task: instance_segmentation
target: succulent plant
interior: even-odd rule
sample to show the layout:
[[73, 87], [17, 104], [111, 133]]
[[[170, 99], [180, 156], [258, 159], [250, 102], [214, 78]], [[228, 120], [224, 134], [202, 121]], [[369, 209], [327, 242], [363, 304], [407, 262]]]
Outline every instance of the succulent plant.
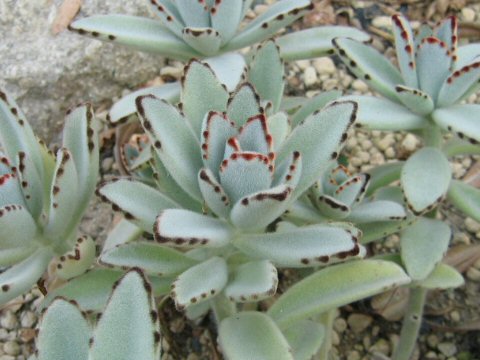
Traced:
[[93, 327], [91, 322], [74, 301], [57, 298], [50, 304], [41, 317], [36, 343], [37, 351], [33, 359], [38, 360], [69, 359], [84, 360], [101, 360], [109, 358], [130, 360], [136, 358], [144, 360], [155, 360], [159, 358], [160, 350], [160, 335], [158, 318], [150, 285], [140, 270], [132, 270], [115, 283], [106, 307], [101, 315], [96, 318], [96, 323]]
[[[135, 242], [113, 247], [102, 254], [100, 260], [103, 264], [122, 266], [139, 266], [152, 274], [177, 275], [172, 294], [179, 308], [201, 304], [223, 291], [230, 300], [238, 302], [254, 301], [273, 295], [277, 285], [276, 266], [301, 267], [322, 265], [364, 255], [364, 249], [358, 245], [358, 231], [350, 225], [320, 224], [274, 233], [265, 233], [267, 226], [286, 211], [293, 201], [303, 194], [327, 167], [333, 157], [338, 155], [346, 132], [355, 119], [356, 104], [352, 102], [332, 102], [322, 110], [312, 114], [290, 132], [287, 116], [278, 110], [283, 88], [283, 65], [276, 45], [271, 40], [258, 48], [247, 76], [255, 85], [243, 83], [230, 95], [206, 64], [195, 60], [187, 65], [182, 85], [181, 111], [164, 100], [148, 95], [137, 98], [138, 113], [143, 126], [150, 139], [160, 192], [141, 183], [126, 179], [120, 179], [103, 185], [99, 190], [99, 195], [125, 213], [127, 218], [148, 232], [152, 232], [159, 245]], [[235, 279], [228, 281], [228, 274], [235, 271]], [[170, 247], [190, 250], [181, 252]]]
[[88, 105], [82, 105], [70, 111], [66, 117], [62, 146], [54, 156], [35, 136], [25, 117], [13, 99], [4, 92], [0, 92], [0, 165], [0, 265], [9, 267], [0, 275], [0, 303], [4, 303], [26, 291], [41, 277], [53, 258], [57, 271], [57, 276], [65, 279], [80, 274], [92, 264], [95, 253], [95, 245], [92, 239], [85, 237], [78, 237], [77, 228], [95, 188], [98, 174], [98, 141], [92, 111]]
[[[476, 199], [480, 199], [480, 191], [472, 188], [465, 184], [451, 183], [451, 172], [447, 157], [466, 152], [478, 152], [478, 143], [480, 139], [480, 125], [476, 118], [480, 105], [460, 103], [479, 88], [480, 72], [480, 50], [475, 44], [463, 46], [457, 45], [457, 21], [455, 17], [449, 17], [432, 29], [423, 25], [415, 37], [405, 17], [395, 14], [392, 19], [399, 70], [374, 49], [352, 39], [338, 38], [333, 41], [336, 51], [347, 66], [357, 77], [363, 80], [374, 90], [383, 95], [385, 99], [368, 96], [350, 96], [346, 98], [359, 102], [359, 113], [357, 126], [369, 129], [386, 130], [404, 130], [411, 131], [423, 138], [426, 146], [411, 157], [400, 167], [401, 181], [407, 204], [411, 211], [418, 215], [433, 209], [436, 204], [448, 196], [454, 204], [471, 216], [478, 218], [479, 214], [471, 209], [469, 196], [473, 195]], [[450, 143], [444, 145], [442, 136], [443, 132], [449, 132], [458, 137], [461, 144], [452, 153]], [[461, 139], [470, 141], [472, 146]]]
[[[241, 73], [244, 66], [243, 62], [231, 58], [232, 52], [257, 44], [275, 34], [312, 9], [313, 5], [310, 0], [281, 0], [270, 6], [266, 11], [243, 26], [241, 24], [252, 4], [252, 0], [196, 1], [149, 0], [153, 12], [157, 15], [157, 20], [148, 18], [114, 14], [92, 16], [75, 21], [69, 28], [73, 31], [98, 39], [129, 46], [144, 51], [157, 53], [166, 57], [187, 61], [193, 58], [210, 58], [209, 62], [218, 76], [222, 78], [220, 72], [228, 73], [235, 69]], [[331, 41], [335, 36], [346, 36], [363, 41], [370, 39], [368, 35], [354, 28], [342, 26], [323, 26], [290, 33], [277, 38], [283, 60], [294, 60], [310, 58], [327, 55], [332, 48]], [[179, 83], [174, 83], [136, 91], [122, 99], [113, 106], [109, 115], [112, 122], [116, 123], [135, 113], [135, 98], [142, 95], [152, 94], [170, 101], [175, 101], [180, 91]], [[232, 86], [225, 82], [230, 92], [234, 90], [237, 83]]]

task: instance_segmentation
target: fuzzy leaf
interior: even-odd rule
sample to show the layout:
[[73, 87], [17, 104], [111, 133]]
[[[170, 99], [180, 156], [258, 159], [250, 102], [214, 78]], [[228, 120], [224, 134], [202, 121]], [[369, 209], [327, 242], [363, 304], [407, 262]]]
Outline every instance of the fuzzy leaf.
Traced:
[[78, 189], [79, 203], [75, 211], [77, 219], [81, 217], [88, 204], [95, 189], [98, 177], [99, 161], [99, 154], [98, 135], [91, 107], [87, 105], [84, 105], [71, 110], [68, 114], [65, 120], [65, 124], [63, 134], [63, 147], [67, 148], [71, 153], [78, 177]]
[[225, 146], [228, 140], [237, 134], [237, 131], [234, 124], [230, 120], [224, 113], [211, 111], [205, 118], [202, 125], [202, 131], [201, 144], [203, 161], [205, 165], [215, 173], [218, 173], [225, 151]]
[[419, 86], [425, 92], [429, 94], [434, 101], [436, 101], [441, 87], [445, 79], [449, 76], [451, 61], [446, 44], [434, 37], [426, 37], [418, 47], [416, 56], [417, 62], [417, 70]]
[[315, 203], [318, 210], [325, 217], [339, 220], [345, 218], [349, 215], [351, 210], [349, 206], [331, 196], [327, 195], [321, 195], [315, 199]]
[[[315, 111], [320, 110], [330, 102], [340, 97], [341, 96], [341, 92], [337, 90], [333, 90], [329, 91], [323, 92], [311, 98], [306, 100], [302, 105], [294, 114], [291, 119], [292, 129], [298, 125], [305, 120], [308, 116], [312, 115]], [[291, 34], [298, 33], [296, 32]]]
[[241, 54], [235, 53], [228, 53], [202, 60], [209, 65], [213, 71], [220, 82], [226, 86], [228, 92], [232, 92], [236, 89], [240, 82], [244, 77], [246, 69], [246, 63], [244, 58]]
[[183, 40], [198, 52], [204, 55], [209, 56], [215, 55], [218, 51], [220, 47], [221, 43], [221, 37], [218, 31], [209, 27], [187, 27], [183, 29], [182, 36]]
[[61, 256], [57, 264], [56, 274], [62, 279], [69, 279], [82, 274], [86, 272], [94, 262], [96, 254], [96, 245], [93, 239], [89, 237], [80, 237], [75, 244], [74, 248], [69, 252]]
[[328, 225], [312, 225], [278, 233], [254, 234], [242, 234], [235, 239], [233, 244], [251, 257], [261, 259], [269, 259], [276, 265], [282, 267], [308, 267], [323, 265], [344, 260], [346, 258], [351, 257], [364, 256], [365, 250], [358, 243], [357, 234], [353, 234], [350, 230]]
[[103, 264], [120, 267], [139, 268], [146, 273], [159, 276], [166, 276], [175, 275], [183, 271], [197, 263], [182, 253], [173, 249], [149, 242], [135, 242], [120, 245], [102, 254], [99, 261]]
[[365, 202], [355, 207], [350, 214], [347, 219], [354, 224], [373, 222], [395, 220], [405, 220], [407, 215], [405, 210], [402, 205], [392, 201], [382, 200], [377, 200], [375, 201]]
[[237, 227], [249, 232], [263, 229], [286, 211], [290, 203], [292, 195], [292, 187], [285, 185], [280, 185], [271, 189], [254, 193], [239, 200], [233, 207], [230, 215], [232, 223]]
[[372, 47], [352, 39], [344, 38], [335, 38], [333, 44], [337, 53], [343, 61], [356, 77], [363, 80], [372, 88], [388, 98], [395, 101], [396, 97], [394, 87], [399, 84], [403, 84], [403, 80], [400, 73], [385, 57]]
[[447, 250], [451, 235], [451, 231], [449, 226], [441, 221], [422, 217], [417, 220], [414, 224], [404, 230], [401, 235], [401, 254], [402, 260], [410, 277], [414, 280], [423, 280], [432, 272], [436, 264], [440, 262]]
[[181, 38], [182, 30], [184, 26], [181, 16], [176, 5], [169, 0], [151, 0], [150, 3], [153, 10], [160, 19], [161, 23], [172, 32], [180, 38]]
[[271, 318], [264, 314], [259, 312], [241, 312], [223, 320], [220, 325], [219, 330], [219, 343], [226, 358], [230, 360], [260, 359], [265, 360], [294, 360], [292, 350], [287, 341]]
[[203, 168], [199, 173], [198, 177], [199, 181], [199, 186], [206, 204], [216, 215], [223, 218], [228, 219], [229, 214], [230, 210], [230, 201], [224, 190], [218, 182], [215, 177], [211, 170], [207, 168]]
[[0, 206], [3, 207], [8, 205], [15, 204], [25, 207], [27, 207], [24, 200], [22, 191], [17, 177], [14, 173], [11, 173], [0, 176]]
[[463, 67], [469, 64], [480, 60], [480, 43], [471, 43], [466, 45], [458, 47], [456, 54], [457, 56], [457, 60], [455, 64], [455, 70], [461, 69]]
[[259, 115], [249, 118], [246, 123], [242, 127], [237, 138], [242, 151], [249, 151], [264, 154], [269, 154], [272, 150], [273, 145], [272, 142], [272, 137], [267, 126], [267, 121], [265, 115], [259, 113]]
[[[155, 150], [165, 167], [177, 183], [191, 196], [195, 199], [200, 200], [201, 196], [196, 179], [197, 174], [202, 165], [199, 143], [188, 124], [186, 119], [175, 107], [163, 100], [148, 95], [143, 97], [137, 98], [137, 107], [141, 120], [143, 126], [146, 130], [151, 142], [154, 146]], [[199, 125], [197, 132], [200, 133], [201, 122]], [[203, 113], [201, 120], [203, 120]]]
[[360, 260], [325, 268], [305, 278], [290, 288], [278, 298], [268, 312], [281, 328], [287, 328], [291, 324], [295, 322], [376, 294], [409, 282], [410, 280], [401, 267], [389, 261], [373, 260]]
[[73, 157], [70, 151], [65, 148], [61, 148], [57, 153], [57, 159], [54, 178], [51, 186], [48, 224], [45, 230], [45, 234], [50, 237], [56, 238], [57, 243], [65, 241], [64, 237], [71, 231], [71, 226], [75, 226], [81, 215], [77, 213], [77, 207], [82, 199], [77, 191], [72, 191], [72, 189], [78, 189], [79, 184], [79, 180]]
[[414, 41], [414, 35], [408, 20], [400, 14], [396, 14], [392, 16], [393, 33], [395, 40], [395, 45], [398, 62], [400, 70], [405, 81], [406, 86], [413, 88], [417, 88], [418, 84], [416, 67], [415, 52], [416, 47]]
[[285, 159], [281, 165], [276, 167], [274, 177], [274, 185], [277, 186], [281, 184], [287, 185], [293, 188], [297, 186], [300, 180], [302, 172], [303, 167], [302, 158], [299, 152], [294, 151], [289, 159]]
[[259, 42], [269, 37], [274, 34], [279, 30], [285, 27], [308, 12], [313, 6], [309, 0], [283, 0], [272, 5], [262, 14], [258, 16], [253, 20], [238, 34], [229, 42], [225, 48], [226, 51], [236, 50]]
[[208, 300], [219, 293], [227, 283], [228, 277], [227, 265], [224, 259], [217, 257], [211, 257], [209, 260], [194, 266], [178, 276], [177, 280], [172, 285], [172, 296], [178, 309], [182, 309], [186, 306]]
[[41, 319], [39, 327], [39, 333], [36, 342], [38, 351], [37, 356], [38, 360], [70, 359], [83, 360], [88, 360], [89, 342], [92, 332], [89, 324], [85, 316], [76, 305], [59, 297], [48, 307]]
[[442, 128], [456, 134], [461, 138], [467, 138], [475, 143], [480, 142], [480, 123], [478, 120], [478, 113], [480, 110], [480, 105], [476, 104], [467, 104], [465, 105], [457, 105], [446, 108], [437, 109], [433, 112], [432, 117], [436, 124]]
[[[423, 128], [427, 123], [424, 117], [410, 111], [400, 104], [381, 98], [370, 96], [358, 96], [347, 96], [341, 99], [344, 99], [354, 101], [358, 103], [359, 108], [358, 110], [356, 123], [360, 126], [369, 130], [392, 130], [396, 131], [401, 130], [413, 130]], [[384, 115], [388, 113], [388, 118]]]
[[365, 192], [369, 185], [369, 180], [370, 176], [367, 174], [360, 174], [355, 176], [348, 179], [338, 186], [336, 190], [334, 195], [337, 200], [342, 202], [350, 206], [361, 201]]
[[431, 97], [426, 93], [417, 89], [399, 85], [395, 87], [397, 94], [398, 99], [408, 108], [413, 112], [420, 115], [426, 115], [432, 112], [434, 108], [434, 103]]
[[285, 35], [279, 37], [276, 41], [280, 48], [281, 57], [286, 61], [291, 61], [315, 58], [329, 55], [331, 50], [333, 49], [332, 40], [338, 37], [347, 37], [362, 42], [366, 42], [370, 40], [370, 36], [366, 33], [352, 27], [342, 26], [319, 26], [313, 28], [291, 32]]
[[143, 17], [130, 16], [126, 15], [113, 14], [111, 15], [98, 15], [85, 18], [78, 20], [71, 24], [70, 29], [86, 35], [105, 41], [111, 41], [143, 51], [158, 53], [164, 56], [182, 60], [186, 60], [200, 55], [165, 28], [161, 22]]
[[195, 135], [199, 138], [201, 134], [202, 123], [206, 114], [211, 111], [225, 112], [229, 95], [224, 86], [220, 83], [212, 69], [207, 65], [195, 60], [191, 60], [185, 69], [185, 73], [182, 85], [181, 101], [183, 105], [183, 110], [193, 130]]
[[159, 212], [165, 209], [178, 207], [178, 205], [161, 193], [153, 188], [140, 182], [128, 179], [118, 179], [106, 183], [99, 188], [98, 193], [104, 201], [111, 203], [114, 209], [118, 209], [124, 213], [126, 217], [147, 232], [152, 232], [153, 225]]
[[283, 333], [293, 350], [294, 359], [299, 360], [311, 360], [318, 351], [324, 340], [325, 336], [325, 327], [317, 322], [308, 320], [300, 321], [284, 330]]
[[[274, 41], [267, 41], [258, 47], [250, 64], [250, 68], [248, 74], [248, 79], [254, 86], [262, 101], [271, 101], [273, 105], [273, 113], [277, 112], [279, 109], [284, 88], [284, 81], [283, 77], [284, 73], [284, 67], [283, 62], [280, 57], [279, 50]], [[283, 0], [284, 3], [292, 1], [290, 0]]]
[[39, 249], [29, 257], [22, 261], [3, 271], [0, 275], [0, 304], [4, 304], [12, 299], [25, 292], [29, 291], [42, 275], [46, 269], [48, 264], [52, 257], [51, 249]]
[[207, 6], [205, 1], [197, 1], [193, 2], [188, 0], [176, 0], [175, 4], [182, 18], [184, 23], [189, 26], [200, 27], [205, 27], [210, 25], [210, 12]]
[[455, 288], [464, 285], [465, 281], [461, 273], [453, 267], [443, 263], [438, 263], [428, 277], [421, 281], [415, 282], [415, 286], [420, 286], [427, 289], [444, 289]]
[[297, 126], [283, 144], [278, 153], [278, 161], [279, 163], [295, 151], [298, 151], [302, 157], [302, 163], [309, 166], [302, 166], [302, 175], [294, 193], [294, 198], [298, 197], [309, 187], [314, 183], [327, 168], [332, 158], [337, 157], [342, 147], [347, 131], [355, 120], [357, 115], [357, 103], [350, 101], [335, 101], [326, 106], [319, 112], [310, 116], [301, 124]]
[[154, 227], [154, 232], [155, 240], [160, 243], [172, 246], [181, 246], [190, 247], [194, 246], [221, 247], [228, 244], [232, 236], [232, 229], [225, 221], [217, 219], [186, 210], [180, 209], [169, 209], [161, 212], [157, 218]]
[[448, 199], [455, 207], [459, 209], [463, 212], [468, 216], [476, 220], [476, 221], [480, 221], [480, 190], [472, 186], [461, 181], [456, 180], [452, 180], [447, 195]]
[[114, 289], [110, 297], [106, 308], [97, 324], [94, 334], [94, 340], [91, 346], [90, 355], [90, 360], [102, 360], [108, 358], [123, 360], [138, 358], [144, 360], [156, 360], [159, 355], [160, 335], [157, 317], [151, 317], [154, 310], [154, 302], [151, 293], [151, 286], [139, 271], [131, 271], [122, 278]]
[[112, 106], [109, 112], [109, 120], [112, 124], [121, 123], [124, 119], [126, 120], [130, 115], [135, 114], [137, 110], [135, 102], [136, 98], [145, 95], [152, 95], [160, 99], [164, 99], [171, 103], [177, 102], [180, 96], [180, 91], [181, 87], [179, 82], [173, 82], [157, 86], [142, 88], [131, 93], [123, 97]]
[[272, 179], [273, 168], [267, 156], [258, 153], [250, 152], [235, 152], [227, 159], [222, 162], [219, 175], [222, 186], [232, 202], [234, 203], [244, 197], [260, 191], [264, 191], [269, 189]]
[[2, 250], [21, 247], [33, 246], [36, 237], [39, 235], [37, 225], [27, 209], [19, 205], [8, 205], [0, 208], [0, 249]]
[[463, 97], [466, 92], [480, 80], [480, 60], [471, 64], [469, 64], [456, 71], [445, 80], [440, 90], [437, 103], [438, 107], [446, 107], [453, 104]]
[[452, 174], [448, 160], [439, 149], [428, 147], [424, 147], [409, 158], [406, 162], [402, 169], [401, 178], [402, 187], [409, 207], [416, 215], [430, 209], [442, 200], [448, 189]]
[[235, 0], [223, 0], [223, 1], [216, 3], [214, 7], [212, 8], [210, 17], [212, 27], [220, 33], [221, 38], [222, 42], [222, 46], [229, 42], [235, 34], [242, 18], [243, 18], [242, 14], [243, 6], [242, 2]]
[[82, 275], [72, 279], [63, 285], [48, 293], [41, 304], [39, 310], [42, 310], [51, 304], [55, 298], [60, 297], [70, 300], [75, 300], [84, 311], [102, 311], [108, 299], [113, 284], [123, 275], [123, 271], [99, 268], [89, 271]]
[[[27, 206], [30, 213], [34, 219], [38, 219], [44, 207], [44, 188], [46, 184], [42, 183], [40, 176], [32, 159], [23, 152], [18, 154], [18, 158], [16, 162], [18, 165], [18, 172], [16, 173], [19, 182], [22, 186], [22, 190], [25, 203]], [[90, 194], [88, 196], [90, 199]]]
[[225, 289], [225, 294], [231, 301], [238, 302], [254, 302], [259, 301], [274, 295], [275, 294], [278, 282], [277, 271], [275, 267], [272, 263], [266, 260], [259, 261], [252, 261], [239, 266], [235, 271], [232, 279]]
[[378, 189], [382, 187], [386, 186], [399, 179], [401, 174], [401, 170], [404, 164], [404, 161], [398, 161], [396, 162], [388, 163], [377, 166], [368, 171], [370, 178], [369, 186], [367, 190], [367, 196], [371, 195]]
[[237, 127], [243, 126], [249, 118], [261, 113], [263, 111], [260, 105], [260, 98], [253, 87], [250, 83], [244, 83], [231, 95], [228, 101], [227, 111], [227, 115], [230, 120], [234, 121]]
[[269, 130], [273, 140], [273, 146], [275, 151], [278, 151], [281, 145], [290, 132], [290, 125], [289, 120], [286, 114], [282, 112], [276, 112], [278, 113], [268, 116], [267, 121], [267, 126]]
[[[40, 147], [31, 127], [30, 126], [21, 110], [14, 100], [7, 94], [0, 89], [0, 143], [2, 147], [2, 151], [6, 153], [8, 158], [12, 161], [16, 158], [18, 153], [23, 152], [32, 160], [36, 167], [39, 177], [43, 179], [44, 174], [43, 163], [41, 155]], [[11, 164], [15, 166], [19, 164]]]
[[408, 218], [404, 220], [399, 220], [371, 222], [359, 224], [356, 226], [361, 230], [362, 234], [361, 240], [361, 244], [367, 244], [373, 241], [381, 239], [387, 236], [398, 232], [410, 225], [415, 221], [410, 218]]

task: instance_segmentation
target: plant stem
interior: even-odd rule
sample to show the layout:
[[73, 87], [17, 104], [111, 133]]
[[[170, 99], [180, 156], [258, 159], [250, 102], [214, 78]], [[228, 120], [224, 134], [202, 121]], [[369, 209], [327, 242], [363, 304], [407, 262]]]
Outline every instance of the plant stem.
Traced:
[[410, 295], [406, 313], [405, 313], [399, 342], [393, 355], [392, 360], [409, 360], [414, 349], [422, 321], [423, 310], [426, 298], [427, 289], [420, 287], [410, 288]]
[[213, 313], [218, 327], [221, 321], [237, 312], [236, 305], [225, 296], [221, 294], [219, 294], [211, 301]]
[[439, 127], [434, 125], [430, 125], [424, 129], [422, 133], [422, 137], [424, 141], [425, 146], [435, 147], [436, 148], [440, 148], [442, 144], [442, 139], [443, 139], [441, 131]]
[[328, 360], [330, 352], [331, 346], [331, 340], [333, 328], [333, 322], [335, 318], [337, 308], [335, 308], [323, 313], [319, 317], [319, 321], [323, 324], [325, 329], [325, 333], [324, 340], [320, 349], [318, 353], [318, 360]]

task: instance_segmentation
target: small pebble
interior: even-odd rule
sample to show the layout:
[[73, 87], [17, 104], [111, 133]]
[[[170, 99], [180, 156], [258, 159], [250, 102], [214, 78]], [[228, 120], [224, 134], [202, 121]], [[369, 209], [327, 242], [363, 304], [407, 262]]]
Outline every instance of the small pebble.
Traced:
[[438, 343], [438, 348], [441, 353], [448, 357], [455, 355], [457, 352], [456, 344], [448, 342], [443, 342], [439, 344]]
[[428, 346], [434, 349], [436, 348], [439, 342], [439, 340], [437, 336], [433, 334], [429, 335], [428, 334], [426, 341], [427, 339], [427, 342]]
[[361, 358], [361, 356], [359, 352], [354, 350], [349, 352], [348, 351], [347, 360], [360, 360]]
[[429, 351], [425, 356], [426, 359], [438, 359], [438, 354], [433, 351]]
[[37, 317], [35, 313], [31, 311], [25, 311], [21, 316], [21, 320], [20, 322], [22, 327], [27, 328], [29, 328], [33, 327], [37, 320]]
[[388, 341], [384, 339], [379, 339], [369, 350], [369, 352], [377, 352], [387, 355], [390, 353], [390, 345]]
[[1, 357], [0, 355], [0, 360], [15, 360], [17, 359], [13, 356], [9, 355], [2, 355]]
[[332, 74], [336, 72], [336, 68], [334, 63], [330, 57], [321, 57], [319, 58], [318, 58], [313, 61], [313, 65], [318, 73], [321, 74]]
[[316, 69], [310, 66], [305, 69], [304, 72], [303, 76], [305, 85], [307, 86], [311, 86], [318, 82], [318, 78], [315, 70]]
[[451, 312], [450, 315], [451, 320], [455, 322], [459, 322], [461, 319], [460, 313], [456, 310], [455, 310]]
[[18, 325], [18, 321], [15, 315], [12, 311], [6, 310], [2, 315], [0, 319], [0, 325], [5, 329], [10, 330], [15, 329]]
[[390, 16], [377, 16], [372, 20], [372, 24], [374, 27], [381, 28], [389, 29], [392, 25], [392, 21]]
[[17, 342], [15, 341], [9, 341], [5, 343], [3, 347], [4, 352], [9, 355], [18, 355], [20, 352], [20, 348]]
[[461, 14], [462, 19], [467, 22], [473, 22], [475, 19], [475, 15], [476, 17], [475, 11], [470, 8], [466, 7], [462, 9]]
[[340, 345], [340, 338], [337, 332], [336, 331], [332, 331], [331, 337], [332, 345], [336, 346]]
[[161, 76], [169, 76], [175, 79], [179, 79], [183, 74], [183, 68], [179, 68], [171, 66], [166, 66], [161, 68], [160, 73]]
[[107, 172], [110, 171], [114, 162], [114, 159], [111, 157], [107, 157], [102, 160], [101, 167], [103, 172]]
[[311, 64], [309, 60], [298, 60], [300, 61], [296, 61], [295, 64], [302, 70], [306, 70], [309, 66], [310, 68]]
[[347, 323], [345, 319], [341, 318], [336, 318], [338, 319], [335, 319], [333, 326], [336, 331], [340, 333], [343, 333], [347, 328]]
[[357, 79], [353, 81], [352, 87], [353, 89], [358, 91], [362, 93], [368, 91], [368, 86], [364, 81]]
[[409, 152], [413, 152], [417, 147], [419, 143], [419, 140], [413, 135], [409, 133], [410, 134], [407, 134], [401, 144], [402, 148]]
[[464, 222], [467, 230], [473, 233], [476, 233], [480, 231], [480, 224], [476, 221], [469, 217], [467, 217]]
[[385, 156], [388, 158], [394, 158], [396, 155], [395, 150], [391, 147], [390, 147], [385, 150]]
[[479, 270], [474, 267], [470, 267], [467, 271], [466, 274], [467, 278], [472, 281], [476, 282], [480, 282], [480, 270]]
[[354, 313], [349, 316], [347, 320], [348, 324], [354, 333], [359, 333], [363, 331], [367, 328], [369, 327], [373, 320], [371, 316], [358, 313]]

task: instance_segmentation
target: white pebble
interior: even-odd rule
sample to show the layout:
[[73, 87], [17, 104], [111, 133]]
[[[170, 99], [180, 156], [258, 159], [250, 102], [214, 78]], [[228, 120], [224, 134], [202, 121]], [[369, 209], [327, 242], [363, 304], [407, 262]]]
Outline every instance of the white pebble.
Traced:
[[8, 330], [10, 330], [15, 329], [18, 325], [18, 321], [14, 313], [8, 310], [6, 311], [5, 311], [0, 319], [0, 325], [4, 328]]
[[394, 158], [396, 156], [395, 151], [392, 147], [390, 147], [385, 150], [385, 156], [388, 158]]
[[354, 313], [349, 316], [347, 320], [348, 324], [354, 333], [359, 333], [363, 331], [368, 327], [369, 327], [373, 320], [371, 316], [363, 314], [358, 313]]
[[334, 62], [328, 57], [322, 57], [318, 58], [313, 61], [313, 65], [319, 74], [332, 74], [336, 72], [336, 68]]
[[3, 347], [4, 352], [9, 355], [18, 355], [20, 352], [20, 348], [17, 342], [15, 341], [9, 341], [5, 343]]
[[357, 79], [353, 81], [352, 86], [353, 89], [363, 93], [367, 91], [368, 91], [368, 85], [363, 81], [359, 79]]
[[375, 27], [380, 28], [384, 28], [388, 29], [391, 28], [392, 24], [392, 21], [390, 16], [378, 16], [373, 19], [372, 24]]
[[304, 82], [306, 86], [311, 86], [317, 83], [318, 79], [317, 74], [314, 67], [308, 66], [304, 71], [303, 78], [304, 76]]
[[311, 66], [310, 61], [308, 60], [299, 60], [294, 63], [302, 70], [306, 70], [306, 69]]
[[410, 134], [407, 134], [401, 144], [402, 147], [407, 151], [412, 152], [415, 150], [419, 143], [419, 141], [414, 135], [409, 133]]
[[466, 275], [466, 277], [470, 280], [476, 282], [480, 282], [480, 270], [477, 269], [473, 267], [471, 267], [467, 270]]
[[466, 7], [462, 9], [461, 14], [463, 20], [467, 22], [473, 22], [475, 19], [475, 11], [470, 8]]
[[35, 324], [37, 320], [37, 317], [35, 313], [31, 311], [27, 311], [21, 315], [21, 326], [25, 328], [32, 328]]
[[480, 224], [476, 221], [469, 217], [467, 217], [464, 222], [467, 230], [473, 233], [476, 233], [480, 231]]
[[438, 349], [439, 349], [441, 353], [448, 357], [455, 355], [457, 352], [456, 344], [448, 342], [443, 342], [438, 345]]

